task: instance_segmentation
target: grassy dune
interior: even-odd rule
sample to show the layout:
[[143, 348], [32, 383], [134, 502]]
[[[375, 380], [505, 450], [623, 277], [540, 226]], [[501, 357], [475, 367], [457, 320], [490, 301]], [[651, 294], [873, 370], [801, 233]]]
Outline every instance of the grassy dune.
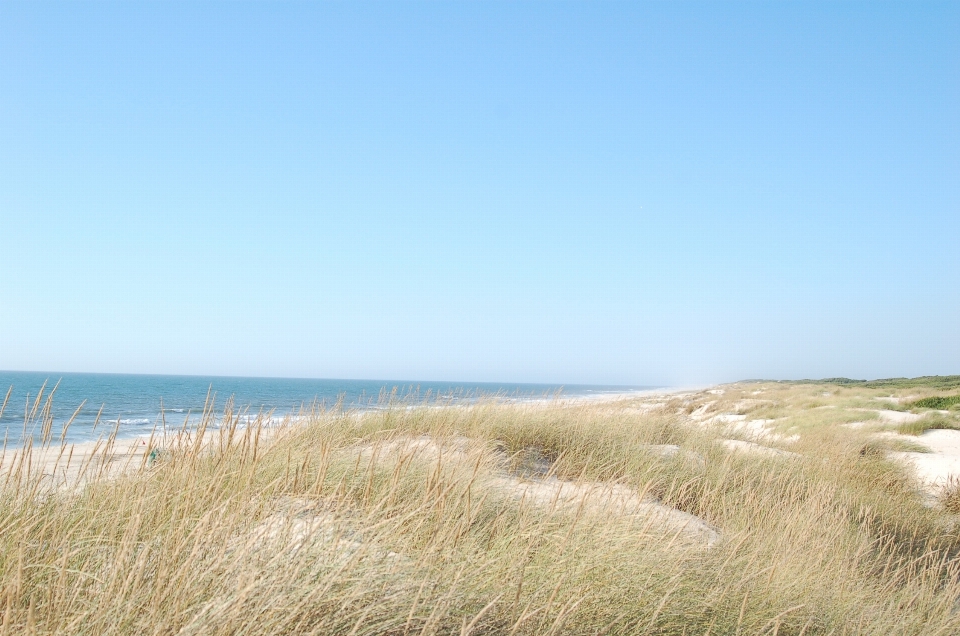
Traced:
[[321, 411], [278, 429], [240, 428], [232, 409], [218, 415], [234, 425], [112, 450], [109, 446], [85, 454], [59, 448], [53, 431], [48, 446], [4, 452], [0, 475], [0, 634], [903, 634], [960, 634], [960, 530], [945, 490], [941, 502], [925, 500], [911, 471], [886, 455], [910, 443], [877, 414], [886, 407], [944, 393], [937, 387], [746, 383], [708, 391], [597, 401], [510, 404], [491, 401], [468, 407], [398, 404], [373, 413]]

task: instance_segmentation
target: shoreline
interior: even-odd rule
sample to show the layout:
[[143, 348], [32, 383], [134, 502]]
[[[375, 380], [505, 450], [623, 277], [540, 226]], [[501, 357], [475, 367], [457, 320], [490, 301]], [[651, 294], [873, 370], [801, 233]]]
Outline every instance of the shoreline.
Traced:
[[[186, 436], [192, 442], [197, 428], [178, 429], [114, 437], [104, 435], [94, 439], [31, 447], [27, 458], [30, 471], [38, 471], [58, 483], [77, 482], [81, 472], [99, 461], [98, 473], [115, 474], [144, 465], [146, 453], [164, 449]], [[887, 457], [908, 468], [915, 477], [927, 497], [935, 497], [947, 486], [960, 480], [960, 430], [929, 430], [919, 435], [906, 435], [878, 429], [868, 435], [877, 439], [885, 438], [924, 448], [888, 451]], [[493, 403], [507, 406], [558, 407], [562, 408], [616, 403], [625, 401], [703, 395], [717, 396], [733, 385], [713, 385], [659, 388], [584, 395], [531, 398], [491, 397]], [[266, 417], [260, 428], [261, 436], [272, 437], [271, 432], [287, 430], [307, 424], [310, 419], [310, 413]], [[24, 446], [8, 444], [0, 453], [0, 475], [7, 474], [23, 455]], [[700, 414], [690, 421], [699, 426], [712, 426], [730, 420], [743, 432], [742, 417], [720, 413], [709, 417]], [[468, 409], [476, 406], [477, 402], [460, 401], [452, 403], [421, 403], [406, 405], [405, 410], [423, 407], [431, 409]], [[211, 444], [225, 429], [207, 424], [202, 445]], [[360, 417], [382, 411], [386, 407], [346, 409], [353, 417]], [[884, 418], [886, 410], [858, 408], [853, 410], [878, 413], [877, 425], [897, 423]], [[735, 441], [730, 443], [756, 446], [768, 432], [760, 429], [758, 439], [753, 442]], [[238, 432], [245, 429], [253, 422], [246, 422], [237, 427]], [[849, 428], [854, 429], [867, 423], [855, 421]], [[924, 417], [912, 416], [911, 421]]]

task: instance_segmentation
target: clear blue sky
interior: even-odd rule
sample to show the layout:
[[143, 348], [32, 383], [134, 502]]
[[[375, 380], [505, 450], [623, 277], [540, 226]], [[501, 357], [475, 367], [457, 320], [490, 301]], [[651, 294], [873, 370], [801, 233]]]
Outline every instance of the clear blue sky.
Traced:
[[960, 372], [960, 3], [315, 3], [5, 3], [0, 4], [0, 369], [500, 381], [691, 384], [759, 377], [881, 377]]

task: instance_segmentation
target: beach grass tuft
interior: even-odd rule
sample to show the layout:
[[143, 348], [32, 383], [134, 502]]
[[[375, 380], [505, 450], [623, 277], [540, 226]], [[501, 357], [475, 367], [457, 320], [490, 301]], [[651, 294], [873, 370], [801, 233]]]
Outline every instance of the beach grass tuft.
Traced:
[[900, 423], [897, 428], [897, 432], [904, 435], [920, 435], [929, 430], [960, 430], [960, 421], [957, 417], [935, 413], [916, 420]]

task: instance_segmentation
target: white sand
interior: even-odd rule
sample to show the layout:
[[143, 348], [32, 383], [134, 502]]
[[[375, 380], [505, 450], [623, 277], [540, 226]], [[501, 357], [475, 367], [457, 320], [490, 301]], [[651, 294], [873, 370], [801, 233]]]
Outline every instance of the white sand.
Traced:
[[148, 442], [145, 438], [116, 439], [109, 445], [103, 440], [71, 444], [62, 446], [36, 447], [26, 451], [22, 448], [6, 449], [0, 456], [0, 475], [14, 474], [17, 470], [40, 474], [56, 487], [74, 486], [93, 478], [113, 476], [123, 471], [140, 467], [144, 459], [144, 454], [148, 449]]
[[[632, 391], [591, 394], [593, 395], [560, 396], [560, 402], [565, 404], [578, 403], [613, 402], [632, 399], [666, 397], [679, 397], [701, 391], [704, 387], [665, 387], [653, 389], [640, 389]], [[548, 404], [554, 403], [554, 398], [536, 398], [528, 402]]]
[[919, 414], [888, 410], [877, 410], [876, 412], [881, 420], [894, 423], [912, 423], [921, 419], [926, 415], [925, 413]]
[[953, 478], [960, 478], [960, 431], [954, 430], [928, 430], [918, 437], [907, 436], [903, 438], [930, 448], [930, 453], [904, 452], [889, 452], [890, 457], [905, 462], [913, 467], [925, 488], [931, 494], [936, 494]]
[[[550, 463], [544, 460], [536, 463], [531, 476], [512, 473], [504, 467], [490, 476], [488, 485], [507, 496], [530, 505], [573, 513], [612, 515], [633, 520], [643, 532], [668, 535], [708, 547], [720, 540], [720, 532], [702, 519], [663, 504], [621, 484], [584, 481], [571, 481], [549, 476]], [[396, 461], [412, 456], [430, 460], [471, 464], [475, 460], [469, 453], [480, 451], [482, 447], [473, 444], [470, 439], [460, 437], [442, 441], [423, 435], [415, 437], [401, 437], [380, 443], [358, 445], [354, 449], [360, 456], [377, 462]], [[703, 462], [703, 457], [674, 445], [649, 445], [650, 452], [666, 459], [679, 453], [692, 454], [692, 461]]]
[[495, 478], [493, 486], [514, 498], [533, 505], [592, 514], [611, 515], [632, 519], [646, 532], [671, 535], [710, 547], [721, 538], [719, 531], [698, 517], [665, 505], [653, 499], [642, 497], [634, 490], [622, 485], [596, 482], [575, 482], [551, 478], [540, 480], [527, 480], [509, 476]]

